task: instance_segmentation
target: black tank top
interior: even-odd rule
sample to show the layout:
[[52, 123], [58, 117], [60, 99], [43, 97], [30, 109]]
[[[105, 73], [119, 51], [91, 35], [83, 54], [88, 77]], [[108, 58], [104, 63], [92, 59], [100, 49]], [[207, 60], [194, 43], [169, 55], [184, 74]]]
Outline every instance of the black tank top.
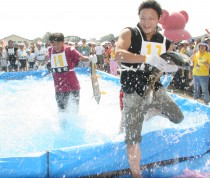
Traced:
[[[10, 61], [15, 61], [17, 56], [16, 57], [16, 53], [18, 49], [18, 48], [13, 47], [13, 48], [11, 48], [7, 47], [6, 49], [8, 54], [9, 60]], [[9, 53], [8, 51], [9, 49], [13, 49], [14, 48], [13, 52], [14, 53]]]
[[[130, 94], [135, 92], [142, 97], [146, 89], [149, 84], [150, 75], [152, 74], [154, 69], [151, 65], [145, 64], [145, 66], [144, 70], [138, 70], [135, 72], [131, 70], [127, 71], [122, 71], [121, 74], [121, 78], [120, 80], [121, 84], [121, 88], [124, 93]], [[131, 31], [132, 35], [131, 36], [131, 45], [128, 51], [136, 54], [140, 54], [141, 50], [142, 38], [137, 28], [136, 27], [132, 28], [128, 27]], [[164, 37], [158, 32], [154, 34], [150, 41], [155, 42], [163, 43], [164, 39]], [[133, 64], [129, 63], [122, 63], [122, 65], [129, 67], [134, 67], [132, 68], [140, 69], [142, 63], [137, 63]], [[155, 90], [159, 89], [163, 85], [159, 81], [155, 83]], [[169, 47], [171, 42], [167, 39], [166, 42], [166, 49], [167, 51]], [[138, 25], [137, 25], [140, 30], [143, 37], [146, 42], [146, 37], [144, 33]]]

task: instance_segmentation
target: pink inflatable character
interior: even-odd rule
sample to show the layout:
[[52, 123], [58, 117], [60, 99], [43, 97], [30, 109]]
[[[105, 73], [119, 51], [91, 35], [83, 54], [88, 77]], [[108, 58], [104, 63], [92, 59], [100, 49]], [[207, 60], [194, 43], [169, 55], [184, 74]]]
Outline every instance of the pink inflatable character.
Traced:
[[170, 13], [166, 10], [161, 11], [163, 12], [159, 22], [161, 24], [164, 31], [164, 35], [169, 39], [173, 41], [178, 42], [184, 40], [188, 40], [192, 38], [191, 34], [186, 30], [185, 31], [185, 26], [188, 21], [189, 18], [187, 12], [182, 10], [183, 11], [178, 12], [174, 12], [170, 14], [168, 14]]

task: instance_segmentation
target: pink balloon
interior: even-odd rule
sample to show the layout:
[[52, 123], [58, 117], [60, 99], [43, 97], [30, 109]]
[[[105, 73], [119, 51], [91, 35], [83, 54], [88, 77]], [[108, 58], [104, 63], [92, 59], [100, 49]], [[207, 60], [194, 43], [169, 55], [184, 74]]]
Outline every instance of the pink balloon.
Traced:
[[161, 24], [164, 31], [164, 35], [169, 39], [176, 42], [179, 42], [183, 40], [188, 40], [192, 38], [191, 34], [185, 29], [185, 27], [189, 19], [188, 13], [187, 12], [183, 10], [179, 12], [174, 12], [170, 14], [167, 10], [163, 10], [162, 13], [162, 15], [159, 21], [160, 25]]

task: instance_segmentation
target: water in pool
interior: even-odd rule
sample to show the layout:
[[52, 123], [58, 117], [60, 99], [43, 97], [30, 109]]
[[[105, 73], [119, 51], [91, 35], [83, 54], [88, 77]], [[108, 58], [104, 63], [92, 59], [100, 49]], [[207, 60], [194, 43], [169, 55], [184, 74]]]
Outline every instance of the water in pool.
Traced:
[[[102, 94], [100, 103], [98, 106], [92, 95], [92, 88], [90, 78], [88, 75], [78, 74], [81, 87], [80, 110], [78, 116], [74, 116], [70, 113], [58, 114], [57, 107], [54, 95], [54, 88], [52, 78], [49, 76], [42, 79], [36, 80], [32, 77], [30, 77], [24, 80], [0, 80], [0, 148], [0, 157], [9, 157], [25, 155], [30, 153], [67, 147], [98, 142], [104, 142], [117, 139], [123, 139], [123, 135], [119, 133], [119, 127], [121, 115], [119, 104], [119, 86], [113, 82], [103, 80], [99, 78], [100, 88], [105, 94]], [[157, 116], [144, 123], [143, 134], [156, 130], [161, 130], [167, 128], [175, 128], [180, 129], [202, 125], [208, 118], [204, 113], [202, 117], [200, 113], [184, 112], [185, 120], [179, 125], [173, 124], [163, 117]], [[68, 119], [65, 128], [61, 127], [59, 120], [63, 118]]]

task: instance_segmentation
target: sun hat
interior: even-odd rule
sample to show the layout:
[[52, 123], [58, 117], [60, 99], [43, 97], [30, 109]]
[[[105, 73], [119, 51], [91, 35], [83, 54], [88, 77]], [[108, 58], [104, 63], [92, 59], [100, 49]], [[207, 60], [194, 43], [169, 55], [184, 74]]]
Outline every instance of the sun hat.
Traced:
[[194, 43], [195, 40], [192, 38], [188, 40], [188, 43], [192, 43], [190, 42]]
[[208, 51], [209, 49], [209, 45], [205, 42], [200, 42], [198, 45], [198, 47], [202, 46], [206, 46]]

